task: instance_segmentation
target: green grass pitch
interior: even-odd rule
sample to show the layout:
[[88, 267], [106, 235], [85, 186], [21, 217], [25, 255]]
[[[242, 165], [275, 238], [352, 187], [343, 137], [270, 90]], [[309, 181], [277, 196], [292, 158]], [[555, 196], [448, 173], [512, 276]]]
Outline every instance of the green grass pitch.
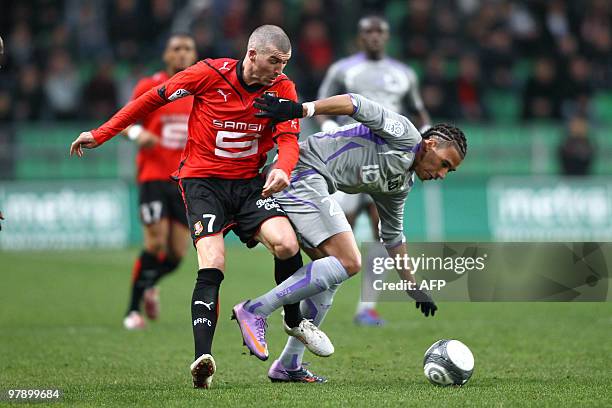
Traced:
[[[64, 393], [62, 406], [149, 406], [172, 407], [205, 406], [510, 406], [612, 406], [612, 309], [609, 303], [442, 303], [436, 318], [423, 318], [410, 303], [384, 303], [378, 308], [388, 323], [384, 328], [357, 328], [351, 322], [359, 287], [358, 278], [345, 282], [323, 327], [337, 347], [334, 355], [326, 359], [306, 355], [312, 370], [329, 378], [328, 384], [271, 384], [265, 375], [270, 363], [285, 343], [278, 312], [270, 317], [268, 335], [272, 359], [265, 363], [245, 354], [237, 325], [228, 318], [233, 304], [270, 288], [273, 283], [272, 258], [264, 251], [230, 247], [227, 252], [227, 272], [221, 291], [222, 309], [213, 351], [218, 367], [211, 390], [192, 390], [188, 367], [193, 357], [189, 306], [196, 268], [193, 250], [179, 271], [162, 282], [162, 316], [144, 332], [127, 332], [120, 326], [127, 301], [129, 276], [136, 250], [14, 253], [0, 251], [0, 388], [60, 388]], [[475, 372], [469, 383], [461, 388], [438, 388], [429, 384], [422, 374], [422, 356], [428, 345], [441, 338], [457, 338], [468, 344], [475, 356]]]

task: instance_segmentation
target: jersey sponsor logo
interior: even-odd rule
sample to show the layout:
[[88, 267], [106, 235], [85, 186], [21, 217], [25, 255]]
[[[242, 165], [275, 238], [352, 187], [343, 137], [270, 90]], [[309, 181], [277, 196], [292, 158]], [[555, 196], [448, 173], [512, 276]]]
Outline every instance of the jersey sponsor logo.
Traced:
[[398, 121], [393, 119], [387, 118], [384, 122], [384, 131], [390, 134], [398, 137], [402, 136], [405, 132], [405, 127], [402, 123]]
[[184, 89], [178, 89], [171, 95], [168, 98], [169, 101], [173, 101], [180, 98], [190, 95], [190, 92]]
[[261, 199], [257, 200], [256, 205], [259, 209], [263, 207], [267, 210], [269, 211], [275, 209], [279, 212], [283, 212], [279, 205], [272, 197], [269, 197], [265, 199]]
[[194, 232], [196, 236], [199, 236], [203, 231], [203, 226], [201, 221], [197, 221], [194, 226]]
[[227, 99], [230, 94], [231, 96], [231, 92], [230, 92], [226, 94], [222, 89], [218, 88], [217, 91], [224, 99], [224, 102], [227, 102]]
[[219, 71], [224, 70], [225, 70], [229, 71], [230, 69], [230, 68], [226, 66], [229, 64], [229, 61], [225, 61], [222, 67], [219, 68]]
[[224, 121], [213, 119], [212, 122], [215, 127], [227, 129], [248, 131], [259, 132], [263, 131], [264, 127], [262, 124], [256, 123], [252, 123], [229, 121]]
[[399, 189], [403, 184], [402, 176], [401, 175], [397, 175], [388, 180], [387, 187], [388, 191], [393, 191]]

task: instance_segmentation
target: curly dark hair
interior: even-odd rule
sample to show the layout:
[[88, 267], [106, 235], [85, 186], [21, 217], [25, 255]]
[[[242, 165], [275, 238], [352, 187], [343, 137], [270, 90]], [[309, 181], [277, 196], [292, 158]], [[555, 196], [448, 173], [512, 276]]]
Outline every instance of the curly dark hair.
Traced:
[[432, 137], [454, 144], [461, 155], [462, 159], [466, 156], [467, 150], [467, 143], [465, 135], [460, 129], [452, 125], [442, 123], [444, 124], [437, 124], [432, 127], [426, 131], [423, 135], [423, 139], [428, 139]]

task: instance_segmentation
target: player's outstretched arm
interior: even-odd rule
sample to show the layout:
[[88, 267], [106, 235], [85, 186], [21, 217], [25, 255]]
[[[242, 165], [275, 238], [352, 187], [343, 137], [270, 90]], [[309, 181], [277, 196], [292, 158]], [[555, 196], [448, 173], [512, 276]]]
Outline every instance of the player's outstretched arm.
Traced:
[[258, 117], [271, 118], [277, 122], [282, 122], [298, 118], [309, 117], [316, 115], [330, 115], [334, 116], [351, 115], [354, 113], [354, 107], [350, 96], [346, 94], [344, 95], [337, 95], [312, 102], [299, 103], [266, 94], [262, 97], [255, 100], [254, 107], [263, 111], [255, 114]]
[[[433, 317], [437, 311], [437, 307], [432, 298], [427, 292], [419, 289], [415, 289], [407, 292], [410, 297], [416, 301], [416, 308], [420, 310], [426, 317], [430, 315]], [[398, 255], [403, 258], [408, 256], [407, 253], [407, 246], [404, 242], [394, 247], [388, 248], [387, 249], [389, 256], [395, 259]], [[401, 279], [412, 283], [416, 287], [418, 287], [415, 277], [409, 268], [397, 268], [396, 264], [397, 271]]]

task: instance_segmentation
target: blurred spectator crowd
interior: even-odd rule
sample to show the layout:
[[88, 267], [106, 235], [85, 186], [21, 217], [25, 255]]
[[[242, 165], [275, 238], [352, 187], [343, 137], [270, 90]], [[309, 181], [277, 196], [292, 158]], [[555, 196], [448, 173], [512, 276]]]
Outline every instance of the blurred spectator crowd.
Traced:
[[609, 92], [612, 88], [612, 8], [609, 0], [507, 0], [389, 0], [385, 1], [301, 0], [22, 0], [3, 3], [0, 15], [0, 34], [5, 40], [6, 54], [0, 58], [0, 121], [65, 120], [104, 120], [127, 101], [135, 81], [161, 67], [160, 56], [166, 39], [171, 32], [190, 32], [195, 38], [200, 58], [231, 57], [239, 58], [244, 54], [248, 35], [253, 28], [266, 23], [284, 27], [292, 40], [294, 56], [286, 71], [296, 81], [301, 99], [312, 99], [329, 65], [335, 60], [357, 51], [356, 26], [359, 17], [372, 12], [387, 16], [393, 30], [388, 54], [413, 66], [419, 74], [424, 101], [433, 117], [472, 121], [496, 120], [488, 102], [500, 95], [519, 101], [517, 119], [557, 120], [591, 116], [594, 92]]

